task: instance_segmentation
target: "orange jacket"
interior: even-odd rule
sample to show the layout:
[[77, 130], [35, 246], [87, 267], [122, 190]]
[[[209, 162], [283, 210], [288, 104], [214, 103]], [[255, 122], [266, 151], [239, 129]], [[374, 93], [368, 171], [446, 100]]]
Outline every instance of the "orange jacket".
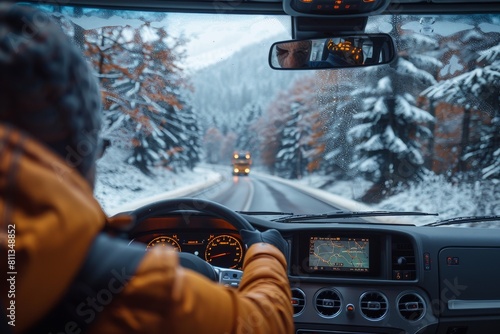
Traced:
[[[2, 279], [0, 297], [14, 332], [21, 333], [41, 320], [62, 298], [81, 267], [91, 243], [104, 227], [108, 220], [94, 197], [88, 183], [75, 171], [65, 165], [64, 161], [40, 144], [15, 130], [0, 124], [0, 215], [1, 219], [0, 246], [2, 256], [0, 270], [8, 276]], [[116, 284], [116, 293], [102, 306], [88, 306], [86, 313], [92, 320], [88, 332], [96, 333], [293, 333], [293, 322], [290, 289], [286, 273], [286, 260], [278, 249], [268, 244], [254, 244], [247, 252], [244, 265], [244, 274], [239, 289], [223, 287], [190, 270], [179, 267], [177, 252], [170, 250], [156, 250], [146, 253], [132, 278], [121, 288]], [[77, 331], [69, 326], [68, 331]]]

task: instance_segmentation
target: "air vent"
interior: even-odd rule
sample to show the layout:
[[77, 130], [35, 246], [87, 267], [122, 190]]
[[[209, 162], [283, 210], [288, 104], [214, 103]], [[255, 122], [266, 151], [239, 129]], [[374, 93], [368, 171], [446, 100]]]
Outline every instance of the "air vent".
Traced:
[[292, 294], [292, 298], [291, 302], [293, 307], [294, 312], [294, 316], [301, 314], [305, 307], [305, 295], [303, 291], [297, 288], [294, 288], [291, 290]]
[[388, 302], [386, 297], [382, 293], [376, 292], [365, 292], [360, 298], [360, 310], [362, 314], [366, 319], [371, 320], [379, 320], [383, 318], [386, 314], [388, 310]]
[[334, 289], [322, 289], [316, 294], [315, 301], [315, 307], [318, 313], [323, 317], [332, 318], [339, 314], [340, 312], [342, 302], [341, 301], [340, 294]]
[[416, 280], [416, 269], [415, 254], [413, 246], [411, 242], [408, 238], [400, 237], [394, 237], [392, 241], [392, 280]]
[[415, 321], [420, 320], [424, 316], [426, 307], [425, 306], [425, 302], [423, 298], [419, 295], [415, 293], [405, 293], [399, 298], [397, 303], [399, 312], [402, 317], [410, 321]]

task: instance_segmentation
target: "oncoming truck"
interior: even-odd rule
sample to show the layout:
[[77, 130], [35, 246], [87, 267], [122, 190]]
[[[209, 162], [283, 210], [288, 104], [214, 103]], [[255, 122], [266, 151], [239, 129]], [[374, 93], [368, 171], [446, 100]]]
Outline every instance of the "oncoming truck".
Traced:
[[232, 174], [235, 175], [240, 175], [247, 176], [250, 172], [250, 167], [252, 162], [251, 158], [251, 154], [249, 152], [241, 151], [236, 151], [233, 153], [232, 160]]

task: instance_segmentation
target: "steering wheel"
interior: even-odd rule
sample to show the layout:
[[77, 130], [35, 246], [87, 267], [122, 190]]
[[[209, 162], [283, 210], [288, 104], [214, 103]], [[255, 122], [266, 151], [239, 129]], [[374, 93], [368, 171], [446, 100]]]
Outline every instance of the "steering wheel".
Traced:
[[[146, 219], [153, 216], [179, 211], [196, 212], [212, 215], [223, 219], [240, 231], [244, 229], [254, 231], [255, 229], [246, 219], [236, 212], [218, 203], [204, 199], [194, 198], [178, 198], [174, 199], [162, 200], [140, 207], [128, 213], [135, 217], [135, 222], [132, 229]], [[194, 254], [183, 252], [179, 253], [180, 262], [182, 266], [193, 270], [215, 281], [229, 285], [236, 286], [241, 278], [242, 272], [238, 270], [215, 267]]]

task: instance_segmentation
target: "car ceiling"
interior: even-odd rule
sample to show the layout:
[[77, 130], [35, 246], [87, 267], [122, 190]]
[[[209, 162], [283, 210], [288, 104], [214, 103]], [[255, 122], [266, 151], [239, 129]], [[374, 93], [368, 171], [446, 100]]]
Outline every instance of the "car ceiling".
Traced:
[[[182, 12], [221, 13], [230, 14], [265, 14], [286, 15], [283, 9], [283, 1], [291, 1], [289, 0], [176, 0], [66, 0], [62, 3], [66, 5], [82, 5], [103, 8], [109, 8], [118, 7], [124, 9], [159, 10]], [[476, 1], [454, 0], [393, 0], [384, 12], [388, 13], [415, 14], [437, 13], [435, 12], [458, 13], [470, 12], [479, 13], [485, 13], [500, 12], [500, 0], [486, 0]], [[43, 3], [50, 4], [61, 4], [61, 0], [44, 0]], [[19, 2], [27, 2], [40, 3], [40, 0], [34, 0], [30, 1], [16, 1]]]

